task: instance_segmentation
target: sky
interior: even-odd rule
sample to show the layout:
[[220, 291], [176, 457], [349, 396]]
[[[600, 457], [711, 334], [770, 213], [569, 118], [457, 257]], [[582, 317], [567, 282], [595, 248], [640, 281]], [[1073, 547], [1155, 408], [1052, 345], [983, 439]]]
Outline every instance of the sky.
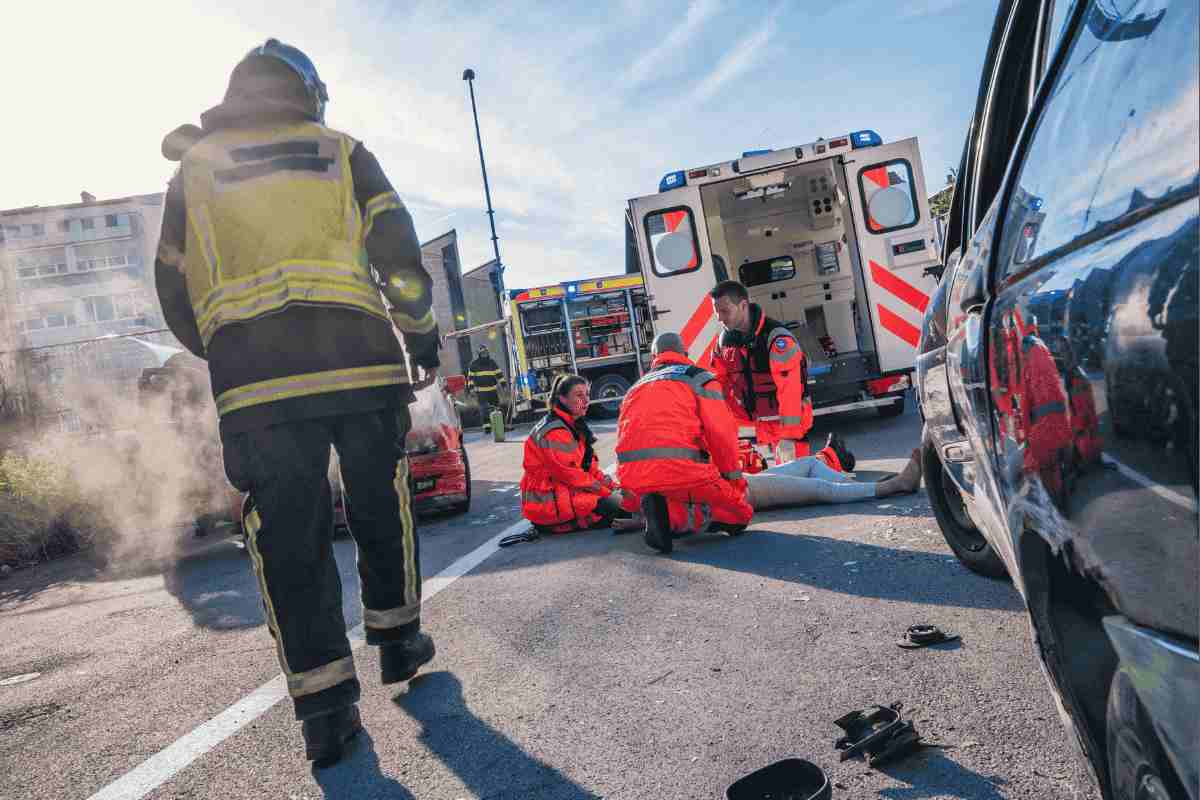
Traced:
[[737, 158], [743, 150], [793, 146], [861, 129], [874, 129], [887, 141], [918, 136], [930, 193], [944, 184], [948, 168], [957, 166], [997, 0], [845, 0], [841, 2], [690, 0], [481, 4], [385, 2], [381, 0], [240, 3], [139, 1], [116, 4], [23, 3], [6, 12], [0, 63], [5, 78], [0, 177], [0, 208], [77, 202], [82, 189], [102, 198], [162, 191], [175, 166], [159, 154], [162, 135], [220, 102], [231, 68], [250, 48], [272, 36], [301, 48], [313, 59], [330, 92], [326, 123], [359, 139], [375, 153], [411, 212], [423, 242], [456, 228], [464, 270], [493, 257], [470, 103], [462, 71], [472, 68], [506, 284], [510, 289], [624, 272], [624, 210], [629, 198], [654, 193], [666, 172]]

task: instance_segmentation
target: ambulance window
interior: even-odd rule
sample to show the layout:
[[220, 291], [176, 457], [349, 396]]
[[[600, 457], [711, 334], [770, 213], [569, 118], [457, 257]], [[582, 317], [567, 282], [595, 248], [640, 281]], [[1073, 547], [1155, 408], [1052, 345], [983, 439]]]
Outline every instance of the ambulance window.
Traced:
[[699, 248], [692, 213], [688, 207], [677, 207], [649, 213], [644, 219], [645, 228], [651, 256], [651, 265], [656, 276], [665, 277], [693, 272], [700, 267]]
[[863, 206], [866, 211], [866, 224], [870, 233], [879, 234], [915, 226], [918, 221], [918, 212], [912, 168], [907, 160], [897, 159], [865, 167], [859, 171], [858, 180]]
[[795, 276], [795, 267], [793, 259], [790, 255], [743, 264], [739, 268], [739, 279], [744, 286], [749, 287], [791, 279]]

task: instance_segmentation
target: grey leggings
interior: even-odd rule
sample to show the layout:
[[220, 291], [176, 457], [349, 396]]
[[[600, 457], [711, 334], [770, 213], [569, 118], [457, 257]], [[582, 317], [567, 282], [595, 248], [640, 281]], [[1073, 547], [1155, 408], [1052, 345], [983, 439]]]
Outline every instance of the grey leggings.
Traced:
[[763, 472], [746, 476], [749, 503], [756, 511], [782, 507], [818, 504], [831, 504], [855, 502], [876, 497], [876, 483], [858, 483], [846, 474], [833, 470], [815, 457], [804, 457], [782, 465], [774, 466]]

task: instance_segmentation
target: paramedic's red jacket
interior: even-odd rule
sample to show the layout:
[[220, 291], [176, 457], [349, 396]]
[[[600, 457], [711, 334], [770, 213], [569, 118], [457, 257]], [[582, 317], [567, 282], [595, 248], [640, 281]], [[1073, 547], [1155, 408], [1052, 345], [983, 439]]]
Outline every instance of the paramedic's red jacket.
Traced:
[[623, 489], [637, 494], [662, 493], [670, 502], [673, 528], [699, 529], [704, 526], [687, 511], [690, 505], [719, 521], [745, 524], [753, 513], [745, 498], [745, 482], [739, 469], [738, 427], [712, 374], [694, 365], [685, 355], [668, 352], [656, 357], [649, 372], [628, 391], [620, 410], [617, 447], [618, 479]]
[[[554, 407], [532, 430], [524, 445], [524, 474], [520, 485], [523, 516], [536, 525], [550, 527], [565, 525], [584, 528], [597, 520], [593, 513], [600, 499], [612, 494], [611, 481], [599, 470], [595, 458], [569, 415]], [[590, 463], [585, 465], [585, 455], [590, 457]]]
[[757, 304], [750, 304], [753, 334], [744, 335], [736, 331], [725, 331], [712, 358], [712, 368], [734, 413], [755, 424], [758, 442], [771, 445], [782, 439], [792, 439], [798, 443], [797, 456], [808, 454], [803, 442], [812, 426], [813, 416], [811, 402], [805, 395], [807, 379], [807, 360], [804, 352], [794, 335], [780, 323], [766, 316]]

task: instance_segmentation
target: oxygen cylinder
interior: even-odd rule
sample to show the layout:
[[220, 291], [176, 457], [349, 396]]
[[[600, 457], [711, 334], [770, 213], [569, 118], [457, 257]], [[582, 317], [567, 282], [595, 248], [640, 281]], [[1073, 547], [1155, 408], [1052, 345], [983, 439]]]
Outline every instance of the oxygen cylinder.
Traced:
[[505, 441], [504, 416], [502, 412], [498, 409], [493, 409], [490, 414], [489, 419], [492, 432], [495, 442], [501, 442]]

